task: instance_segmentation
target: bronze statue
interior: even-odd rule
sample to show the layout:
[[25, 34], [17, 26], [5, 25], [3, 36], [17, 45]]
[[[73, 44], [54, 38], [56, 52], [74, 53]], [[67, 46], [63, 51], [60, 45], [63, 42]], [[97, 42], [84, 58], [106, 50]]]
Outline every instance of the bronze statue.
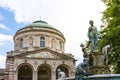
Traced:
[[107, 45], [102, 48], [102, 53], [104, 56], [103, 55], [104, 59], [104, 65], [107, 66], [108, 64], [108, 55], [110, 51], [111, 46], [109, 45]]
[[83, 57], [84, 58], [88, 58], [89, 60], [89, 66], [93, 66], [94, 62], [93, 64], [94, 61], [93, 56], [89, 51], [88, 53], [87, 49], [89, 45], [89, 44], [88, 42], [88, 46], [84, 47], [86, 46], [83, 44], [79, 45], [82, 47]]
[[88, 58], [88, 56], [85, 45], [83, 44], [79, 45], [82, 47], [83, 56], [84, 58]]
[[87, 76], [92, 75], [89, 70], [89, 62], [88, 58], [84, 58], [83, 61], [83, 63], [78, 64], [78, 65], [76, 69], [75, 76], [75, 80], [82, 80], [84, 76]]
[[92, 24], [94, 24], [93, 20], [91, 20], [89, 21], [90, 27], [88, 29], [88, 37], [90, 42], [91, 42], [90, 46], [91, 52], [95, 52], [97, 48], [98, 42], [98, 38], [102, 38], [101, 37], [98, 31], [97, 32], [97, 28]]

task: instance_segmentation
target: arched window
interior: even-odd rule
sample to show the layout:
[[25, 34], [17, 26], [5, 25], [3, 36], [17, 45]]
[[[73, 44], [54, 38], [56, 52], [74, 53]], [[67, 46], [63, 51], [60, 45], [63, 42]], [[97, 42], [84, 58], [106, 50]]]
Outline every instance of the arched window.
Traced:
[[20, 47], [22, 50], [23, 46], [23, 38], [21, 38], [20, 41]]
[[40, 47], [45, 47], [45, 39], [42, 35], [42, 37], [40, 37]]

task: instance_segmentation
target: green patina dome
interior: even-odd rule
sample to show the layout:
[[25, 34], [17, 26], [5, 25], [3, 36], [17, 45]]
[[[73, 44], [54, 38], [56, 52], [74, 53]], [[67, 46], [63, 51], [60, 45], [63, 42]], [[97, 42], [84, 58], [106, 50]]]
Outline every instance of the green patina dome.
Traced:
[[18, 32], [21, 30], [28, 28], [44, 28], [54, 30], [60, 32], [62, 35], [62, 32], [61, 32], [52, 26], [47, 23], [47, 22], [40, 20], [38, 21], [34, 21], [33, 23], [26, 26], [22, 28], [17, 31]]

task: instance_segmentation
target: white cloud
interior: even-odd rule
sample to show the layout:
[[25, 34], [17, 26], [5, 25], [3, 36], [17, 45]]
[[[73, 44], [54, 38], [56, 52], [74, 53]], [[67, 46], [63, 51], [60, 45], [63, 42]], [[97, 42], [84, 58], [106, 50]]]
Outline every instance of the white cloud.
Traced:
[[5, 56], [0, 55], [0, 68], [5, 68], [5, 64], [6, 58]]
[[86, 18], [89, 20], [90, 18], [94, 18], [97, 14], [97, 18], [98, 16], [100, 11], [103, 10], [104, 6], [100, 0], [94, 0], [90, 1], [86, 0], [79, 1], [81, 0], [23, 0], [25, 1], [17, 0], [0, 0], [0, 4], [1, 6], [6, 8], [14, 12], [16, 21], [21, 22], [29, 21], [34, 20], [37, 18], [38, 20], [41, 15], [44, 19], [54, 19], [58, 18], [62, 20], [66, 20], [70, 21], [71, 17], [72, 18], [76, 19], [77, 17]]
[[2, 24], [0, 24], [0, 28], [4, 29], [9, 31], [10, 29], [4, 25]]
[[[5, 52], [4, 53], [1, 49], [7, 49], [8, 47], [11, 48], [11, 44], [13, 43], [13, 36], [9, 35], [5, 35], [0, 33], [0, 50], [0, 54], [4, 54]], [[0, 55], [0, 68], [5, 68], [5, 65], [6, 57], [2, 55]]]
[[96, 25], [98, 29], [100, 27], [102, 14], [99, 12], [101, 12], [105, 9], [105, 5], [101, 2], [101, 0], [65, 0], [0, 0], [0, 5], [3, 7], [8, 9], [14, 13], [16, 21], [19, 23], [22, 22], [32, 22], [32, 21], [40, 19], [40, 15], [42, 18], [42, 20], [44, 20], [48, 22], [50, 24], [54, 26], [62, 32], [65, 36], [66, 40], [66, 44], [65, 49], [67, 53], [72, 53], [77, 57], [79, 56], [80, 59], [82, 59], [82, 53], [80, 47], [79, 48], [80, 43], [84, 43], [87, 39], [87, 35], [88, 25], [89, 27], [88, 21], [91, 19], [93, 19], [95, 23], [95, 27]]
[[0, 47], [7, 46], [9, 44], [11, 43], [9, 42], [13, 42], [13, 36], [9, 35], [5, 35], [0, 33]]

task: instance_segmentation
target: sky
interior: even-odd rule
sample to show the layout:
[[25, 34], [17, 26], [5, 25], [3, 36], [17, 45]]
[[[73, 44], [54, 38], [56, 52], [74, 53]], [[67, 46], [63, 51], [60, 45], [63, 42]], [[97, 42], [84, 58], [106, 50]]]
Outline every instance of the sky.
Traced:
[[105, 9], [106, 8], [104, 4], [101, 0], [0, 0], [0, 68], [5, 68], [5, 64], [6, 56], [7, 52], [14, 50], [14, 46], [13, 37], [14, 36], [16, 31], [33, 22], [33, 21], [40, 20], [40, 19], [47, 22], [49, 24], [53, 26], [57, 29], [61, 31], [66, 39], [65, 48], [65, 53], [70, 53], [74, 55], [75, 59], [78, 59], [77, 64], [81, 62], [82, 62], [83, 56], [82, 56], [83, 54], [81, 50], [80, 45], [81, 43], [85, 43], [86, 39], [88, 41], [87, 35], [87, 31], [89, 26], [89, 20], [93, 20], [94, 21], [94, 25], [98, 28], [99, 31], [100, 25], [104, 24], [101, 22], [102, 14], [102, 13]]

